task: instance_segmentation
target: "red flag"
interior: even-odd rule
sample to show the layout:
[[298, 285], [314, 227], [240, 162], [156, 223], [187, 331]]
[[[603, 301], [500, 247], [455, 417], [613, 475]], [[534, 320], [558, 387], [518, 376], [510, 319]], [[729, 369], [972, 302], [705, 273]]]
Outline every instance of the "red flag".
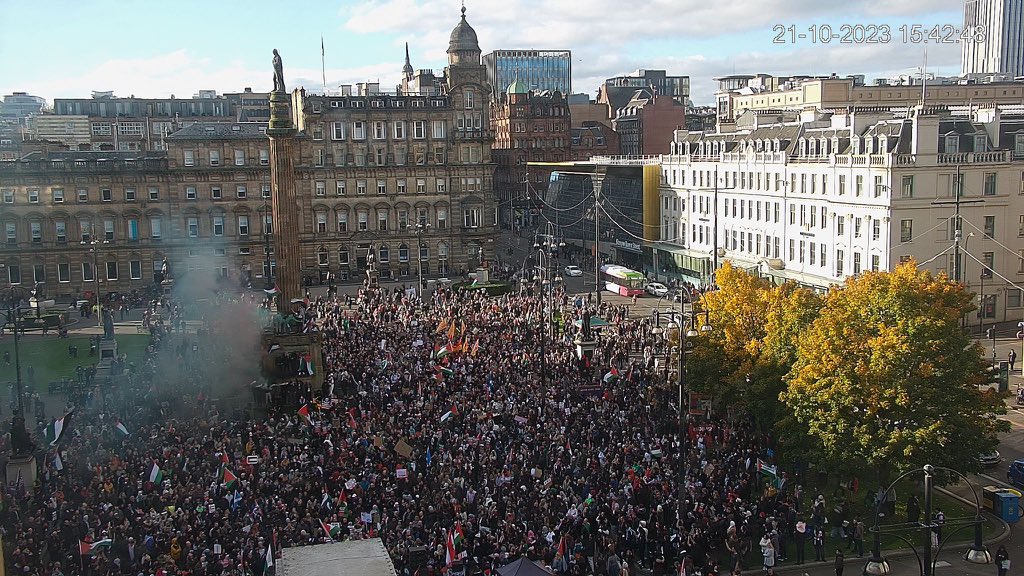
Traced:
[[305, 418], [308, 422], [310, 419], [309, 412], [309, 408], [308, 404], [304, 404], [298, 411], [298, 414]]
[[229, 462], [229, 458], [226, 452], [222, 452], [220, 453], [221, 457], [221, 460], [223, 464], [228, 464]]
[[450, 411], [454, 417], [459, 415], [459, 413], [456, 405], [453, 405]]
[[80, 555], [86, 555], [91, 554], [91, 547], [90, 543], [80, 540], [79, 545]]
[[348, 409], [348, 422], [350, 427], [354, 429], [358, 427], [356, 422], [355, 417], [356, 408], [355, 407]]

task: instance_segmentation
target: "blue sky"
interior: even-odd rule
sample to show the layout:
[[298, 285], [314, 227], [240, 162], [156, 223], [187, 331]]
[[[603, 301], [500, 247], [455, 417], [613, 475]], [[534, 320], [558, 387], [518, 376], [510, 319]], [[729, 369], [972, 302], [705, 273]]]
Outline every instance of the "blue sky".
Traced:
[[[262, 92], [272, 85], [271, 52], [274, 47], [282, 53], [289, 88], [299, 84], [318, 91], [322, 88], [319, 38], [324, 37], [327, 86], [377, 80], [388, 90], [398, 83], [407, 41], [415, 68], [443, 68], [449, 33], [459, 20], [459, 0], [366, 0], [210, 1], [56, 0], [40, 4], [16, 0], [0, 0], [0, 11], [7, 25], [0, 37], [0, 95], [22, 90], [42, 97], [89, 97], [91, 90], [113, 90], [118, 96], [187, 97], [203, 88], [227, 93], [249, 87]], [[956, 0], [843, 0], [733, 0], [725, 3], [690, 0], [648, 0], [630, 5], [616, 0], [467, 0], [467, 19], [477, 30], [482, 50], [524, 48], [573, 50], [573, 91], [593, 94], [603, 78], [648, 67], [690, 76], [694, 103], [710, 104], [715, 85], [712, 76], [732, 73], [815, 74], [864, 74], [870, 78], [914, 74], [924, 59], [925, 45], [903, 43], [898, 26], [961, 25], [962, 3]], [[884, 24], [893, 29], [891, 42], [866, 45], [809, 42], [773, 44], [773, 25], [796, 26], [799, 33], [812, 25]], [[928, 45], [928, 72], [946, 75], [959, 72], [959, 45]]]

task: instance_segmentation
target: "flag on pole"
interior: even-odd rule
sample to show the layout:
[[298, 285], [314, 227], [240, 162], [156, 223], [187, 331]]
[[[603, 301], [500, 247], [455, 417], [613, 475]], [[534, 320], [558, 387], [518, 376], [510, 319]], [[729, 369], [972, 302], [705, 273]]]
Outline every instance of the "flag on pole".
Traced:
[[476, 339], [476, 340], [471, 349], [471, 355], [472, 357], [476, 357], [479, 350], [480, 344], [479, 339]]
[[53, 463], [54, 469], [59, 472], [63, 470], [64, 467], [62, 461], [59, 451], [58, 451], [55, 456]]
[[603, 376], [603, 381], [607, 384], [613, 384], [618, 380], [619, 376], [619, 372], [616, 368], [612, 367], [610, 371]]
[[439, 334], [443, 333], [447, 328], [448, 327], [448, 323], [447, 319], [443, 319], [439, 322], [436, 333]]
[[265, 575], [273, 571], [274, 565], [274, 553], [272, 543], [269, 543], [265, 556], [264, 561], [264, 573]]
[[453, 537], [453, 533], [449, 531], [446, 542], [446, 565], [451, 566], [456, 559], [456, 553], [454, 541]]
[[450, 376], [454, 375], [454, 371], [446, 367], [439, 365], [435, 365], [435, 370], [446, 376]]
[[341, 527], [338, 523], [334, 523], [328, 524], [321, 520], [320, 521], [321, 526], [325, 533], [329, 538], [333, 540], [337, 538], [341, 531]]
[[163, 472], [154, 460], [149, 475], [149, 481], [155, 484], [160, 484], [163, 480]]
[[453, 541], [455, 546], [459, 546], [461, 544], [465, 541], [465, 536], [460, 522], [456, 522], [455, 526], [454, 537]]
[[456, 406], [454, 406], [441, 417], [440, 422], [445, 422], [449, 419], [454, 416], [458, 416], [458, 411]]
[[229, 489], [233, 488], [237, 483], [238, 480], [236, 475], [235, 475], [225, 466], [222, 467], [221, 482], [222, 485]]
[[277, 294], [281, 292], [280, 291], [277, 285], [275, 284], [273, 288], [269, 289], [264, 289], [264, 291], [268, 296], [272, 296]]
[[73, 412], [69, 412], [59, 419], [55, 420], [52, 425], [47, 427], [45, 435], [47, 441], [50, 446], [55, 446], [63, 437], [70, 426], [73, 413]]
[[456, 332], [456, 326], [454, 321], [450, 324], [449, 328], [447, 336], [448, 336], [449, 341], [454, 341]]
[[117, 421], [115, 426], [116, 430], [124, 436], [129, 436], [130, 434], [125, 426], [121, 421]]
[[298, 410], [298, 414], [304, 418], [308, 422], [306, 423], [311, 423], [311, 419], [309, 413], [309, 404], [305, 404]]
[[451, 351], [448, 345], [444, 345], [437, 349], [434, 356], [436, 360], [440, 360], [446, 357]]

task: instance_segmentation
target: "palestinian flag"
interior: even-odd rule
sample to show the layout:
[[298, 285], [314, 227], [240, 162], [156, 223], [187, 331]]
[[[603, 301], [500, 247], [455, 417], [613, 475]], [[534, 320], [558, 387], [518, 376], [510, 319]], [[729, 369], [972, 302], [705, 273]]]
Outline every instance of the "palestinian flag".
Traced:
[[159, 466], [154, 461], [149, 474], [148, 480], [155, 484], [161, 484], [163, 481], [163, 473]]
[[305, 404], [298, 410], [298, 414], [304, 418], [307, 422], [311, 422], [309, 408], [309, 404]]
[[129, 436], [130, 434], [127, 429], [121, 421], [117, 421], [115, 427], [118, 432], [124, 436]]
[[435, 360], [440, 360], [446, 357], [451, 351], [448, 345], [444, 345], [436, 350], [434, 356]]
[[454, 371], [444, 366], [440, 365], [435, 365], [435, 370], [442, 374], [446, 376], [454, 376]]
[[445, 422], [449, 419], [454, 416], [458, 416], [459, 414], [456, 406], [453, 405], [452, 408], [441, 417], [440, 422]]
[[450, 566], [454, 563], [457, 558], [457, 556], [454, 542], [453, 533], [449, 532], [447, 537], [446, 544], [446, 565]]
[[79, 551], [81, 555], [86, 555], [95, 553], [97, 550], [108, 549], [112, 546], [113, 542], [111, 539], [107, 538], [95, 542], [79, 541]]
[[321, 520], [320, 521], [321, 526], [327, 536], [333, 540], [337, 538], [341, 534], [341, 529], [340, 524], [336, 523], [328, 524]]
[[465, 536], [462, 528], [461, 523], [457, 522], [455, 526], [454, 535], [454, 542], [455, 546], [459, 546], [461, 544], [465, 541]]
[[61, 418], [54, 421], [53, 424], [47, 427], [45, 433], [46, 440], [50, 446], [55, 446], [64, 436], [67, 430], [70, 428], [73, 411], [66, 414]]
[[226, 466], [223, 466], [221, 476], [221, 484], [229, 489], [235, 486], [238, 481], [237, 476], [232, 473]]
[[619, 372], [616, 368], [612, 367], [611, 369], [603, 378], [604, 383], [609, 384], [613, 384], [618, 380], [619, 376]]

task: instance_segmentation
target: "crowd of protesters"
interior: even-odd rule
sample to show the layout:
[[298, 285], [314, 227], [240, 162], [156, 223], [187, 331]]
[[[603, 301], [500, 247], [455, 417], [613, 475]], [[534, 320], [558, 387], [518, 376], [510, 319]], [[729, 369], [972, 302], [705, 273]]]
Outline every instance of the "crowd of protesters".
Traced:
[[[770, 457], [769, 441], [746, 426], [705, 415], [693, 419], [679, 438], [674, 391], [658, 380], [650, 320], [629, 318], [624, 307], [595, 306], [591, 298], [524, 288], [503, 296], [487, 297], [483, 290], [435, 290], [424, 302], [404, 289], [363, 289], [355, 299], [315, 299], [296, 314], [301, 327], [318, 331], [324, 356], [297, 368], [295, 402], [271, 402], [264, 413], [240, 409], [250, 404], [246, 388], [231, 398], [211, 375], [228, 334], [172, 332], [157, 324], [141, 371], [106, 401], [71, 407], [64, 437], [38, 450], [39, 480], [33, 485], [15, 484], [3, 499], [2, 520], [8, 569], [17, 574], [231, 575], [263, 573], [267, 550], [376, 536], [382, 538], [400, 574], [485, 573], [525, 555], [565, 574], [677, 574], [683, 562], [689, 574], [727, 574], [742, 568], [770, 569], [790, 546], [816, 546], [825, 515], [800, 508], [801, 494], [795, 482], [781, 490], [760, 480], [757, 460]], [[591, 357], [581, 360], [575, 344], [581, 336], [597, 340]], [[264, 305], [245, 299], [223, 306], [242, 315]], [[592, 334], [583, 327], [593, 315], [610, 323]], [[308, 386], [309, 374], [323, 370], [323, 390]]]

